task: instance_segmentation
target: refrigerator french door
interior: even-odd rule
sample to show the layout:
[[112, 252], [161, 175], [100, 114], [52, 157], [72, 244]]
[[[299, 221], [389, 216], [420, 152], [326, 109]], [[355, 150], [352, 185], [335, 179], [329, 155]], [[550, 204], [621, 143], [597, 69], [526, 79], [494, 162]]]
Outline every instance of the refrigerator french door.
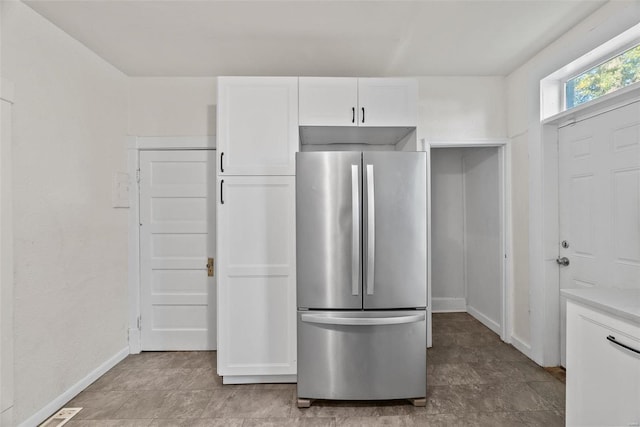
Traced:
[[426, 393], [426, 315], [427, 293], [426, 152], [301, 152], [296, 157], [298, 351], [298, 397], [302, 399], [387, 399], [424, 397]]

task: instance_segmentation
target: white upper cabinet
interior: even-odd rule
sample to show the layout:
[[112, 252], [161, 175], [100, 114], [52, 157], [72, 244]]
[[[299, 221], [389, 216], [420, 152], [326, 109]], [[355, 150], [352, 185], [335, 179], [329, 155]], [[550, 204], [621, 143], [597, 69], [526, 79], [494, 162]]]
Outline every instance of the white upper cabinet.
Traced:
[[336, 78], [300, 77], [299, 82], [299, 126], [306, 126], [412, 127], [417, 125], [417, 81], [409, 78]]
[[358, 99], [358, 78], [333, 78], [311, 77], [300, 77], [299, 82], [299, 126], [357, 126], [358, 115], [357, 111]]
[[401, 78], [359, 78], [358, 83], [359, 117], [359, 127], [406, 127], [417, 126], [417, 83], [415, 79]]
[[219, 77], [218, 82], [217, 142], [217, 170], [219, 175], [295, 175], [295, 154], [298, 150], [299, 143], [298, 120], [298, 77]]

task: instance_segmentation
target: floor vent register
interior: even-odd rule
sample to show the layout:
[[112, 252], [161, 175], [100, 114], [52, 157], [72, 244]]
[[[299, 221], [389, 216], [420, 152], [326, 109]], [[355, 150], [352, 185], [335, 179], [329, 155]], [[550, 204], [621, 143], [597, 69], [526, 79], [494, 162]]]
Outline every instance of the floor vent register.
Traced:
[[60, 427], [67, 423], [73, 417], [83, 409], [81, 408], [63, 408], [39, 426], [42, 427]]

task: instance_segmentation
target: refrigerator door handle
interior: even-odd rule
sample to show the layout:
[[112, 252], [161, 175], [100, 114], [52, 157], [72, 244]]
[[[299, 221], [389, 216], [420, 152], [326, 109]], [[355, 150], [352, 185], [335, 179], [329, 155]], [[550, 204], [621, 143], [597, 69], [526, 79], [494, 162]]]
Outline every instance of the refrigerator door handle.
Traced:
[[349, 317], [336, 317], [319, 314], [301, 314], [301, 322], [311, 323], [337, 325], [366, 326], [375, 326], [414, 323], [424, 321], [426, 317], [425, 312], [421, 313], [404, 316], [384, 317], [375, 318]]
[[367, 295], [374, 295], [375, 247], [375, 211], [374, 188], [374, 172], [372, 164], [366, 164], [367, 172], [367, 273], [366, 277], [367, 281]]
[[360, 237], [360, 214], [359, 209], [360, 205], [359, 186], [359, 171], [358, 165], [351, 165], [352, 191], [352, 295], [359, 296], [359, 276], [360, 264], [359, 259]]

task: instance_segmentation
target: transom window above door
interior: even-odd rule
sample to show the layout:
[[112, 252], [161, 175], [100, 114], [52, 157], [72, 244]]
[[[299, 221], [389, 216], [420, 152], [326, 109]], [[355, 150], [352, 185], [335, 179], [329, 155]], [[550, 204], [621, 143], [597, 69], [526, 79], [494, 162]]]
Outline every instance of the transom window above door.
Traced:
[[569, 109], [600, 97], [638, 82], [640, 82], [640, 43], [633, 47], [569, 79], [565, 83], [565, 108]]

